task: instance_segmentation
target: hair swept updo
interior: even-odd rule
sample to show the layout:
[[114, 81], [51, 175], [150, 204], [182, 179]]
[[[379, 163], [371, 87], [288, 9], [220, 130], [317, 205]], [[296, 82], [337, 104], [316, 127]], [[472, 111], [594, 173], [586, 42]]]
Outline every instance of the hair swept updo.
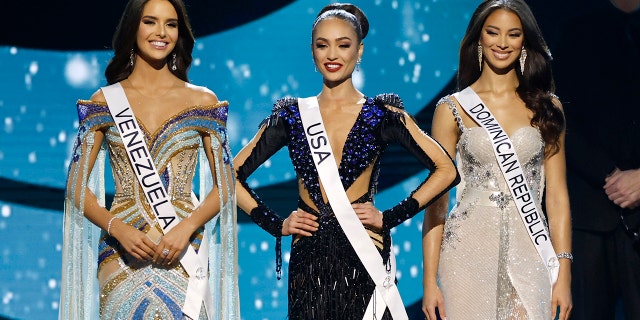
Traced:
[[344, 21], [350, 24], [355, 31], [358, 38], [358, 42], [360, 42], [367, 36], [369, 29], [369, 23], [367, 18], [363, 11], [353, 4], [347, 3], [333, 3], [324, 7], [318, 14], [313, 24], [312, 31], [312, 36], [315, 31], [317, 26], [320, 22], [330, 18], [336, 18]]

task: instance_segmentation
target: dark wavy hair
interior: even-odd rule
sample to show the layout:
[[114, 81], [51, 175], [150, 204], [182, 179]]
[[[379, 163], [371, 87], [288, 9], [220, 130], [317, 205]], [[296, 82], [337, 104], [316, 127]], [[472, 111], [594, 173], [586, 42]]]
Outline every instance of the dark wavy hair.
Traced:
[[[144, 7], [149, 0], [130, 0], [127, 4], [114, 34], [112, 44], [114, 55], [110, 61], [105, 71], [105, 76], [109, 85], [124, 80], [131, 74], [133, 67], [130, 63], [130, 58], [131, 50], [137, 51], [136, 41], [139, 25]], [[176, 53], [176, 71], [169, 69], [174, 75], [184, 81], [188, 82], [187, 72], [190, 67], [192, 60], [192, 51], [194, 46], [195, 40], [184, 3], [180, 0], [168, 0], [173, 6], [176, 11], [178, 18], [178, 40], [174, 49], [170, 55], [167, 56], [167, 64], [172, 58], [172, 53]]]
[[503, 9], [515, 13], [520, 19], [523, 27], [524, 41], [523, 45], [527, 53], [524, 71], [520, 69], [519, 63], [515, 63], [516, 72], [519, 82], [516, 92], [533, 114], [531, 125], [539, 129], [545, 144], [545, 154], [549, 156], [559, 152], [559, 138], [565, 127], [565, 120], [562, 111], [553, 104], [555, 88], [551, 67], [552, 57], [533, 14], [527, 4], [522, 0], [488, 0], [481, 3], [473, 13], [460, 47], [459, 66], [457, 80], [458, 90], [464, 89], [476, 81], [481, 76], [481, 71], [478, 66], [478, 53], [477, 49], [484, 23], [488, 16], [496, 10]]
[[329, 18], [337, 18], [350, 24], [356, 32], [359, 44], [367, 35], [369, 30], [369, 23], [367, 18], [363, 11], [353, 4], [347, 3], [333, 3], [324, 7], [318, 14], [312, 26], [312, 35], [314, 34], [318, 23]]

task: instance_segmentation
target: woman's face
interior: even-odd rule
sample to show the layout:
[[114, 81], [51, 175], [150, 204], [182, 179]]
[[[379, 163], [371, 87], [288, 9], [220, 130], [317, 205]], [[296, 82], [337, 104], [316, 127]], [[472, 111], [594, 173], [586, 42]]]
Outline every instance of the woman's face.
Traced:
[[326, 81], [335, 82], [340, 82], [350, 78], [357, 63], [362, 54], [363, 48], [363, 44], [358, 42], [357, 34], [350, 23], [337, 18], [328, 18], [318, 23], [314, 32], [312, 42], [312, 52], [315, 65]]
[[163, 0], [149, 0], [144, 7], [138, 29], [136, 42], [138, 50], [137, 53], [140, 57], [150, 62], [156, 62], [165, 61], [166, 57], [172, 52], [178, 39], [178, 17], [175, 9], [169, 1]]
[[520, 56], [524, 40], [522, 24], [520, 19], [514, 12], [502, 9], [497, 9], [488, 16], [481, 31], [480, 41], [483, 51], [484, 62], [494, 69], [502, 70], [514, 67], [516, 61]]

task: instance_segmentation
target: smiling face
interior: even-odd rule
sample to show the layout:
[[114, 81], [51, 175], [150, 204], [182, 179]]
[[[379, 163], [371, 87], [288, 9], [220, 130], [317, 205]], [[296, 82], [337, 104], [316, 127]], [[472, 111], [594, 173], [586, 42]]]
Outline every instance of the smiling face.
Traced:
[[150, 0], [145, 5], [141, 17], [138, 29], [136, 42], [138, 50], [137, 53], [139, 57], [153, 64], [165, 61], [167, 57], [173, 50], [178, 39], [178, 16], [176, 10], [170, 2], [165, 0]]
[[514, 67], [516, 61], [520, 56], [521, 50], [524, 42], [523, 29], [521, 20], [514, 12], [503, 9], [497, 9], [488, 16], [483, 25], [479, 42], [483, 50], [484, 63], [489, 65], [492, 69], [499, 70], [505, 70]]
[[324, 80], [333, 83], [339, 83], [350, 78], [358, 61], [362, 54], [363, 48], [363, 44], [359, 42], [356, 32], [351, 24], [338, 18], [328, 18], [318, 23], [313, 33], [312, 46], [312, 53], [316, 67], [323, 76]]

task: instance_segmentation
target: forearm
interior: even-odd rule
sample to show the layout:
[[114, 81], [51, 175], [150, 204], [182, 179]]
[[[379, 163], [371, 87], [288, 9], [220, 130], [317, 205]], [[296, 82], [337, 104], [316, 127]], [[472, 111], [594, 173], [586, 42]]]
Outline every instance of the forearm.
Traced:
[[192, 234], [199, 228], [203, 226], [212, 219], [219, 213], [221, 205], [221, 199], [218, 188], [214, 187], [192, 212], [191, 214], [180, 221], [180, 224], [184, 224], [188, 231]]
[[426, 209], [423, 224], [422, 234], [423, 266], [424, 270], [423, 283], [425, 287], [429, 285], [436, 285], [440, 252], [445, 220], [448, 208], [449, 193], [447, 192], [430, 206]]
[[[568, 201], [568, 197], [559, 199], [552, 196], [547, 201], [549, 228], [553, 247], [556, 254], [563, 255], [572, 253], [571, 234], [571, 222], [569, 205]], [[570, 281], [570, 268], [571, 260], [566, 258], [559, 258], [560, 268], [558, 281]]]

